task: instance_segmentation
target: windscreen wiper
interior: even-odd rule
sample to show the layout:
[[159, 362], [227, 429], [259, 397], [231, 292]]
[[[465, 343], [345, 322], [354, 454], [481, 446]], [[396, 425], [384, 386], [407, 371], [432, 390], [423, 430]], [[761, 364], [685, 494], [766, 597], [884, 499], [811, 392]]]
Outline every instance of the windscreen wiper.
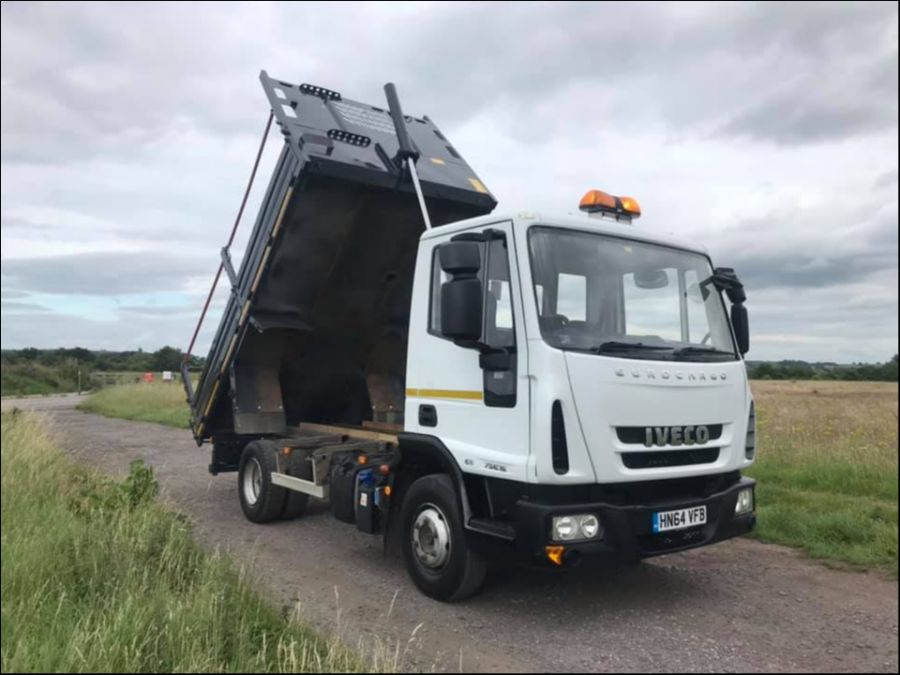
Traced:
[[713, 347], [691, 346], [687, 346], [675, 350], [672, 357], [677, 358], [681, 356], [694, 355], [722, 355], [731, 357], [735, 357], [734, 353], [718, 349]]
[[671, 347], [660, 345], [654, 345], [636, 342], [606, 341], [589, 350], [599, 354], [606, 353], [612, 353], [636, 350], [671, 350]]

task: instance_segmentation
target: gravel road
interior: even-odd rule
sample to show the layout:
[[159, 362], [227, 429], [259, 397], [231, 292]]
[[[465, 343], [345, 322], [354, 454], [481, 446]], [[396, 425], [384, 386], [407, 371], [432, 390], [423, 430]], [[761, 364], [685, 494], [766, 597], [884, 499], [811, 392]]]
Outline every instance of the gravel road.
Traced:
[[46, 411], [63, 447], [78, 459], [112, 475], [123, 475], [132, 459], [141, 458], [154, 467], [167, 502], [191, 518], [197, 538], [206, 546], [227, 549], [238, 562], [251, 568], [262, 590], [281, 606], [300, 604], [301, 615], [325, 634], [338, 629], [345, 640], [378, 649], [399, 648], [403, 667], [424, 670], [569, 672], [636, 671], [898, 671], [898, 585], [879, 574], [837, 571], [808, 560], [792, 550], [741, 539], [700, 550], [657, 558], [628, 569], [600, 570], [583, 568], [563, 574], [516, 570], [499, 573], [483, 594], [462, 604], [446, 605], [421, 597], [407, 577], [400, 560], [382, 555], [381, 542], [332, 519], [320, 503], [298, 521], [259, 526], [246, 521], [239, 506], [234, 474], [212, 477], [207, 473], [208, 451], [196, 447], [189, 432], [151, 424], [109, 419], [76, 411], [77, 396], [3, 400], [2, 408], [15, 406]]

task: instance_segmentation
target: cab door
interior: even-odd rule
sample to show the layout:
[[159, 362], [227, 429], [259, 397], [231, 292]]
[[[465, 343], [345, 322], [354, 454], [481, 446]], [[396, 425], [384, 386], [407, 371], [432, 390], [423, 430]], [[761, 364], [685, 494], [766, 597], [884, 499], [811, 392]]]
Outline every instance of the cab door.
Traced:
[[[500, 222], [447, 237], [423, 239], [419, 250], [411, 315], [405, 410], [405, 429], [438, 437], [450, 451], [463, 471], [525, 482], [529, 443], [529, 385], [521, 292], [512, 223]], [[439, 248], [450, 240], [468, 239], [478, 244], [481, 261], [478, 276], [482, 283], [483, 303], [482, 336], [478, 346], [461, 346], [441, 334], [441, 286], [449, 281], [449, 276], [441, 269]]]

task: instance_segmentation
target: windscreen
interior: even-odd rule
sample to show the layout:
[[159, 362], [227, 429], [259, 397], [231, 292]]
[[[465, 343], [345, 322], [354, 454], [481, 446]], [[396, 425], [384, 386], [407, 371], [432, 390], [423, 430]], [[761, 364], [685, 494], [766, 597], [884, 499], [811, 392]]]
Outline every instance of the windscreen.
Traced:
[[534, 227], [529, 230], [529, 247], [535, 296], [542, 336], [552, 346], [563, 349], [612, 354], [628, 358], [698, 361], [733, 360], [737, 358], [722, 299], [712, 282], [712, 269], [708, 258], [700, 254], [663, 246], [600, 234], [547, 227]]

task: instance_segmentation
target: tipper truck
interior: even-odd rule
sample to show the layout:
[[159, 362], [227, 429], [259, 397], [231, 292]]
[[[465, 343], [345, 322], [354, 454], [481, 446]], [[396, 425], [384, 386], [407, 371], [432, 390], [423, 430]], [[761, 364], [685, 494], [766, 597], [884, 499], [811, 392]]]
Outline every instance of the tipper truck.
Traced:
[[238, 472], [238, 494], [245, 517], [256, 523], [299, 517], [311, 498], [329, 501], [334, 518], [401, 547], [411, 579], [428, 597], [456, 601], [480, 591], [488, 566], [524, 563], [555, 568], [635, 560], [710, 544], [748, 532], [755, 526], [754, 481], [741, 475], [756, 455], [754, 406], [743, 358], [750, 346], [744, 288], [732, 268], [716, 268], [700, 245], [655, 234], [634, 224], [641, 211], [635, 199], [590, 189], [581, 201], [579, 216], [556, 217], [525, 210], [496, 215], [494, 196], [431, 119], [403, 115], [394, 85], [385, 85], [387, 107], [363, 104], [324, 87], [274, 80], [263, 71], [260, 77], [271, 111], [284, 142], [238, 270], [232, 265], [229, 244], [220, 253], [231, 292], [196, 386], [185, 362], [183, 373], [196, 443], [211, 445], [210, 473]]

